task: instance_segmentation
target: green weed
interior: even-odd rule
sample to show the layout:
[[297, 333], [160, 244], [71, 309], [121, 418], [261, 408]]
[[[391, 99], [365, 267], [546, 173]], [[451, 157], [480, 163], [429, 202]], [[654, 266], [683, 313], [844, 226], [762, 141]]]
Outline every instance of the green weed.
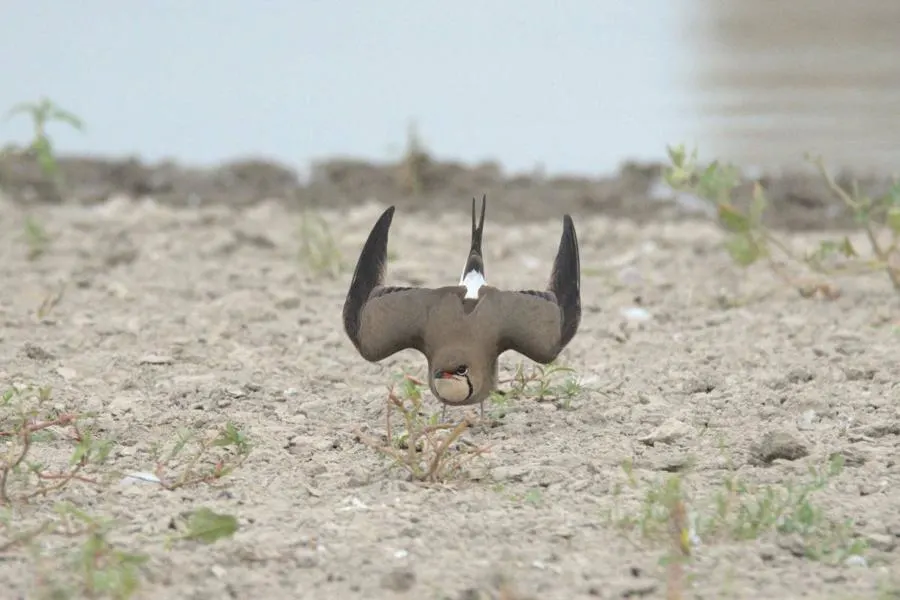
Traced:
[[311, 211], [305, 211], [301, 217], [299, 230], [300, 244], [299, 259], [308, 266], [314, 274], [334, 278], [340, 275], [346, 268], [341, 252], [328, 224], [319, 214]]
[[[667, 184], [675, 190], [691, 192], [715, 208], [717, 222], [727, 233], [726, 248], [734, 262], [745, 267], [764, 261], [777, 276], [806, 298], [819, 294], [827, 298], [836, 298], [840, 292], [830, 279], [836, 276], [880, 272], [885, 274], [896, 291], [900, 292], [900, 182], [896, 181], [886, 194], [872, 198], [861, 192], [855, 181], [849, 190], [840, 186], [828, 171], [821, 157], [806, 157], [815, 167], [830, 191], [851, 212], [868, 241], [870, 252], [863, 253], [845, 236], [821, 242], [817, 247], [801, 253], [794, 250], [763, 224], [763, 217], [770, 204], [763, 186], [758, 182], [754, 183], [752, 199], [748, 207], [738, 207], [732, 194], [741, 181], [741, 173], [736, 167], [715, 161], [704, 168], [698, 164], [696, 149], [689, 156], [683, 146], [667, 148], [671, 164], [663, 171]], [[799, 276], [792, 273], [798, 268], [807, 275]]]
[[[19, 154], [36, 161], [40, 169], [50, 186], [50, 192], [56, 200], [60, 198], [64, 182], [58, 167], [54, 145], [48, 130], [50, 123], [63, 123], [79, 131], [84, 131], [84, 125], [80, 118], [46, 98], [42, 98], [38, 101], [20, 103], [12, 107], [6, 114], [6, 121], [21, 115], [30, 118], [32, 126], [32, 139], [24, 148], [14, 144], [9, 144], [3, 148], [3, 154]], [[34, 260], [43, 255], [51, 239], [39, 222], [33, 216], [27, 216], [24, 225], [24, 236], [29, 260]]]
[[401, 186], [406, 192], [416, 196], [421, 195], [426, 189], [427, 184], [426, 177], [426, 172], [432, 161], [430, 156], [423, 144], [415, 122], [408, 125], [406, 146], [401, 165]]
[[42, 98], [37, 101], [20, 103], [12, 107], [6, 115], [7, 120], [20, 115], [30, 118], [32, 125], [32, 138], [28, 145], [23, 148], [12, 145], [6, 148], [6, 152], [21, 152], [33, 157], [38, 163], [45, 176], [59, 186], [63, 184], [58, 168], [53, 141], [48, 132], [48, 126], [52, 123], [60, 123], [65, 124], [78, 131], [84, 131], [84, 123], [78, 116], [62, 108], [47, 98]]
[[851, 522], [832, 519], [815, 501], [816, 495], [826, 489], [831, 481], [843, 471], [843, 458], [837, 454], [823, 467], [811, 467], [802, 481], [788, 481], [781, 485], [756, 485], [734, 476], [727, 476], [710, 497], [695, 497], [689, 490], [689, 477], [678, 474], [644, 485], [637, 481], [630, 463], [622, 464], [626, 484], [617, 484], [613, 495], [620, 501], [626, 489], [640, 496], [637, 510], [623, 510], [618, 500], [607, 516], [610, 522], [634, 539], [648, 541], [672, 539], [673, 507], [682, 506], [686, 511], [686, 525], [678, 529], [679, 539], [690, 547], [701, 544], [713, 544], [718, 542], [755, 540], [769, 535], [790, 536], [799, 541], [797, 546], [805, 558], [838, 563], [853, 555], [861, 555], [865, 549], [865, 543], [854, 532]]
[[24, 230], [24, 236], [26, 245], [28, 249], [27, 256], [28, 260], [35, 260], [44, 254], [50, 241], [50, 238], [43, 226], [32, 216], [30, 215], [25, 217]]
[[[110, 442], [97, 439], [94, 434], [93, 416], [64, 411], [51, 403], [52, 391], [50, 387], [18, 386], [9, 389], [3, 394], [0, 406], [0, 438], [5, 440], [5, 451], [0, 459], [0, 504], [8, 506], [23, 503], [52, 494], [75, 482], [92, 485], [101, 485], [99, 468], [106, 460], [112, 447]], [[33, 458], [36, 444], [51, 444], [59, 440], [69, 447], [69, 456], [64, 467], [61, 460], [50, 460], [55, 453], [48, 453], [44, 462]], [[53, 466], [47, 465], [47, 461], [54, 462]]]
[[492, 414], [496, 417], [503, 416], [515, 401], [526, 399], [541, 402], [553, 402], [559, 409], [571, 410], [571, 403], [583, 390], [583, 386], [577, 377], [573, 375], [575, 369], [554, 363], [547, 365], [533, 364], [529, 370], [520, 362], [511, 378], [498, 382], [502, 385], [510, 385], [506, 391], [495, 390], [489, 398], [492, 408]]
[[854, 532], [852, 520], [833, 520], [814, 500], [843, 469], [843, 458], [838, 454], [823, 467], [810, 467], [808, 475], [801, 482], [788, 481], [781, 485], [754, 485], [735, 476], [729, 476], [709, 495], [700, 496], [692, 491], [689, 475], [675, 474], [646, 483], [639, 482], [630, 461], [623, 462], [624, 483], [617, 483], [613, 492], [614, 504], [606, 516], [608, 524], [619, 530], [639, 547], [664, 549], [659, 563], [664, 567], [667, 598], [681, 598], [691, 576], [689, 572], [694, 558], [704, 547], [718, 543], [747, 541], [774, 537], [785, 541], [791, 552], [806, 559], [840, 564], [852, 556], [862, 556], [867, 544]]
[[165, 452], [159, 445], [152, 450], [156, 461], [156, 476], [164, 488], [171, 490], [191, 486], [201, 483], [214, 484], [240, 467], [249, 455], [252, 447], [247, 438], [233, 423], [229, 422], [222, 428], [206, 434], [184, 428], [177, 432], [176, 439]]
[[[148, 562], [147, 554], [115, 543], [117, 522], [92, 515], [71, 500], [74, 485], [101, 492], [123, 476], [108, 464], [114, 442], [99, 437], [94, 414], [71, 410], [54, 398], [51, 387], [17, 384], [0, 395], [0, 437], [5, 445], [0, 457], [0, 558], [29, 560], [35, 574], [35, 597], [130, 598], [137, 590]], [[156, 483], [169, 490], [218, 482], [243, 462], [252, 447], [243, 433], [231, 423], [209, 435], [180, 434], [168, 452], [159, 460]], [[189, 513], [183, 533], [156, 542], [167, 545], [195, 541], [207, 544], [233, 535], [237, 528], [235, 516], [218, 514], [202, 506]], [[155, 481], [132, 474], [127, 478], [144, 479], [143, 486]]]

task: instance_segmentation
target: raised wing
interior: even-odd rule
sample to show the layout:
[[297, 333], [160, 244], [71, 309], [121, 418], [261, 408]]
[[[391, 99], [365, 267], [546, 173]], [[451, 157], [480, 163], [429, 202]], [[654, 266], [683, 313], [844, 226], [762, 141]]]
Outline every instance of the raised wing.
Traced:
[[553, 361], [574, 336], [580, 323], [581, 313], [580, 290], [580, 261], [577, 238], [573, 222], [569, 215], [564, 215], [563, 231], [547, 291], [502, 291], [497, 294], [503, 319], [498, 344], [500, 352], [514, 350], [537, 362], [545, 364]]
[[427, 288], [389, 287], [383, 285], [386, 271], [388, 236], [394, 210], [393, 205], [385, 210], [373, 227], [361, 251], [343, 307], [343, 321], [345, 332], [362, 357], [369, 361], [376, 362], [404, 349], [411, 348], [423, 351], [423, 338], [429, 305], [436, 296], [435, 291]]

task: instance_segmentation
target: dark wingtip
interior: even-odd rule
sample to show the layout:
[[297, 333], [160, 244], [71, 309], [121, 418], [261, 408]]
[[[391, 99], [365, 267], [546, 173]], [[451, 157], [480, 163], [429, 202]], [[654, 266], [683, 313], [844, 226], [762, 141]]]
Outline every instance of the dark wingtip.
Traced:
[[343, 309], [343, 319], [345, 331], [355, 346], [359, 348], [358, 335], [360, 323], [360, 316], [365, 304], [373, 289], [382, 284], [385, 276], [389, 231], [396, 206], [392, 205], [385, 210], [373, 226], [360, 253], [345, 301]]
[[563, 218], [563, 228], [558, 251], [554, 264], [551, 279], [551, 289], [555, 294], [562, 313], [562, 326], [560, 347], [564, 347], [574, 336], [579, 326], [581, 314], [580, 289], [580, 260], [577, 236], [573, 220], [570, 215], [565, 214]]

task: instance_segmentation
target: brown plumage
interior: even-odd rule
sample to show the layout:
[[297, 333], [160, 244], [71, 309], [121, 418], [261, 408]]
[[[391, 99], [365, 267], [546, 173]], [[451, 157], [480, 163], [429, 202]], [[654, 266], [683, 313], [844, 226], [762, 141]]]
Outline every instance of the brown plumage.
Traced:
[[433, 394], [446, 405], [469, 405], [483, 402], [497, 385], [499, 355], [508, 350], [513, 350], [539, 363], [546, 364], [553, 361], [574, 336], [580, 323], [580, 264], [576, 232], [570, 215], [563, 216], [563, 230], [547, 290], [504, 291], [485, 284], [481, 247], [486, 203], [484, 196], [480, 221], [476, 226], [475, 199], [472, 204], [472, 234], [470, 250], [459, 284], [437, 288], [385, 286], [388, 234], [394, 212], [393, 206], [386, 209], [373, 227], [362, 249], [343, 308], [343, 320], [346, 333], [362, 357], [371, 362], [377, 362], [401, 350], [412, 348], [422, 353], [428, 361], [429, 384]]

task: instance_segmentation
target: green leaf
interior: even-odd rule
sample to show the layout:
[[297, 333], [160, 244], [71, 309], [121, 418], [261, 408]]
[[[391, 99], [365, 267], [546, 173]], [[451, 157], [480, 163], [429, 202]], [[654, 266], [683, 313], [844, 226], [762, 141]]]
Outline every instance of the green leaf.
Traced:
[[893, 184], [889, 190], [884, 200], [884, 203], [890, 206], [895, 207], [900, 207], [900, 181]]
[[667, 153], [673, 166], [680, 169], [685, 166], [686, 152], [685, 146], [682, 144], [675, 146], [667, 146]]
[[54, 106], [49, 116], [54, 120], [57, 120], [65, 123], [69, 125], [73, 128], [79, 131], [84, 131], [84, 124], [82, 120], [72, 113], [58, 107]]
[[205, 506], [192, 512], [188, 521], [188, 531], [184, 534], [183, 539], [195, 540], [205, 544], [211, 544], [221, 539], [231, 537], [238, 529], [238, 523], [237, 518], [231, 515], [216, 513]]
[[716, 199], [719, 188], [719, 165], [718, 161], [712, 161], [699, 177], [698, 186], [698, 191], [705, 197], [711, 200]]
[[762, 254], [760, 247], [749, 235], [742, 235], [733, 237], [726, 242], [726, 248], [733, 260], [741, 266], [749, 266], [758, 260]]
[[723, 226], [728, 230], [734, 233], [744, 233], [750, 230], [750, 221], [747, 216], [742, 213], [732, 205], [728, 203], [720, 203], [716, 206], [719, 219]]
[[89, 455], [91, 447], [91, 439], [89, 435], [85, 435], [75, 448], [70, 459], [70, 465], [74, 466], [86, 460]]
[[234, 447], [241, 451], [245, 450], [249, 447], [249, 442], [246, 437], [232, 422], [228, 422], [212, 444], [218, 447]]
[[871, 205], [867, 198], [863, 197], [858, 200], [858, 205], [853, 214], [855, 222], [860, 225], [864, 225], [870, 221]]
[[6, 112], [5, 119], [8, 120], [17, 115], [25, 113], [36, 114], [36, 106], [32, 103], [23, 102], [15, 105]]
[[841, 253], [848, 257], [854, 257], [858, 256], [858, 254], [850, 241], [848, 237], [845, 236], [841, 244], [840, 249]]
[[814, 254], [815, 259], [821, 260], [834, 254], [840, 250], [840, 246], [835, 241], [827, 240], [820, 242], [819, 247]]
[[740, 180], [739, 172], [736, 168], [730, 165], [722, 165], [717, 161], [715, 161], [708, 166], [700, 177], [697, 186], [697, 193], [702, 197], [710, 201], [718, 203], [728, 203], [730, 198], [731, 193], [738, 184]]
[[891, 229], [894, 234], [900, 235], [900, 206], [893, 206], [888, 209], [886, 219], [887, 226]]
[[685, 184], [690, 181], [690, 172], [679, 166], [664, 168], [664, 177], [667, 185], [676, 190], [682, 189]]

